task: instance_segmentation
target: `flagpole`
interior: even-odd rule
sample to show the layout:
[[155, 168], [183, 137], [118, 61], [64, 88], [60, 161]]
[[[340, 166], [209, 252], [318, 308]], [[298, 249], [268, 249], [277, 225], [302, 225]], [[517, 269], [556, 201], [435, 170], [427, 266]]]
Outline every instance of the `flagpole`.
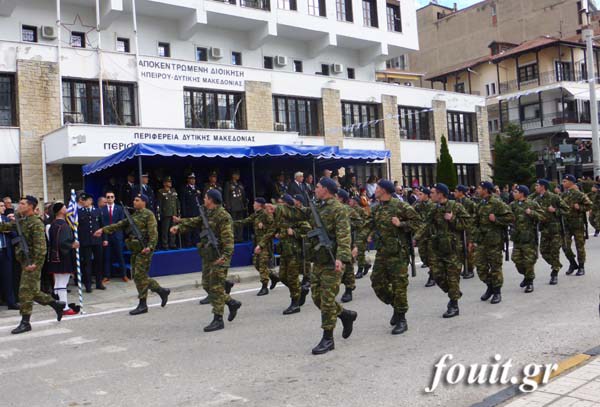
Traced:
[[[71, 188], [71, 200], [69, 206], [71, 210], [69, 216], [71, 222], [71, 226], [73, 230], [76, 243], [79, 242], [78, 233], [78, 222], [76, 197], [75, 190]], [[77, 275], [78, 289], [79, 299], [80, 313], [84, 315], [83, 300], [82, 277], [80, 257], [80, 253], [79, 248], [75, 248], [76, 258], [76, 265]]]

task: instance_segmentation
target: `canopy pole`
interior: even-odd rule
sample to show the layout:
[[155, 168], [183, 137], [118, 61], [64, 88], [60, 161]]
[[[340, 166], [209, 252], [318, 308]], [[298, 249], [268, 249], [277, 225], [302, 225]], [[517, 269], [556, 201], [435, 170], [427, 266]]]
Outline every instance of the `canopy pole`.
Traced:
[[253, 195], [253, 199], [256, 200], [256, 189], [255, 170], [255, 161], [253, 157], [251, 160], [251, 165], [252, 181]]
[[139, 176], [140, 194], [142, 190], [142, 184], [143, 186], [142, 179], [143, 170], [142, 161], [142, 155], [138, 156], [138, 166]]
[[316, 161], [314, 157], [313, 156], [312, 167], [313, 179], [313, 183], [317, 184], [318, 180], [316, 176]]
[[388, 180], [392, 181], [391, 166], [391, 159], [392, 158], [388, 157], [387, 162], [387, 166]]

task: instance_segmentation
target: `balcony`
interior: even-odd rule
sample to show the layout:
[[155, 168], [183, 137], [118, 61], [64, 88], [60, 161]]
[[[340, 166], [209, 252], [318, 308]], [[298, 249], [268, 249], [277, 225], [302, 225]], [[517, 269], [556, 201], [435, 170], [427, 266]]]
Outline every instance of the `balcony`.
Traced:
[[556, 126], [572, 124], [591, 124], [590, 116], [588, 112], [583, 112], [565, 111], [564, 114], [561, 112], [555, 112], [542, 115], [542, 117], [519, 120], [513, 120], [510, 122], [521, 126], [524, 131]]
[[499, 85], [499, 90], [501, 94], [509, 93], [527, 89], [532, 89], [541, 86], [565, 81], [568, 82], [578, 82], [587, 80], [587, 72], [579, 67], [574, 68], [576, 69], [562, 70], [559, 71], [555, 70], [539, 73], [539, 79], [537, 78], [525, 81], [514, 80], [502, 82]]
[[[251, 8], [266, 11], [271, 11], [270, 0], [239, 0], [240, 7], [244, 7]], [[230, 4], [234, 5], [238, 4], [236, 0], [211, 0], [213, 1]]]

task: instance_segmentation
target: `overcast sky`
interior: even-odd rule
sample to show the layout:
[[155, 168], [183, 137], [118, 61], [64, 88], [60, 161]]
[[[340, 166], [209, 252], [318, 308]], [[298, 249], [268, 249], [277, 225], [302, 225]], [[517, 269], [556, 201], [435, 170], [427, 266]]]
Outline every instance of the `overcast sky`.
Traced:
[[[453, 4], [456, 3], [458, 4], [458, 8], [461, 9], [465, 7], [469, 6], [480, 1], [481, 0], [438, 0], [438, 4], [446, 6], [449, 7], [453, 7]], [[417, 0], [417, 6], [420, 7], [430, 3], [430, 0]]]

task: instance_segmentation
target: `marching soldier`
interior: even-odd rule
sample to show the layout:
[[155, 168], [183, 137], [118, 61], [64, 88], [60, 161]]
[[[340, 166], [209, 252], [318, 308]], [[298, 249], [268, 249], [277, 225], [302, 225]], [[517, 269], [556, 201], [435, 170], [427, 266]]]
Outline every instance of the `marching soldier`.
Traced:
[[[237, 169], [232, 172], [230, 181], [225, 184], [224, 195], [224, 206], [230, 213], [234, 221], [244, 219], [247, 213], [247, 199], [245, 190], [243, 185], [240, 181], [240, 173]], [[243, 225], [240, 223], [234, 224], [234, 237], [236, 242], [239, 242], [243, 240]]]
[[218, 183], [218, 176], [217, 171], [211, 171], [209, 174], [208, 182], [204, 184], [203, 193], [205, 195], [206, 195], [208, 191], [215, 189], [218, 190], [223, 196], [223, 190], [219, 184]]
[[542, 257], [551, 267], [551, 275], [549, 285], [556, 285], [558, 282], [558, 274], [563, 265], [560, 262], [560, 251], [565, 237], [561, 228], [561, 219], [569, 210], [567, 204], [556, 194], [550, 191], [550, 183], [544, 179], [539, 179], [535, 185], [536, 195], [534, 199], [540, 206], [544, 212], [544, 216], [540, 223], [540, 252]]
[[[357, 237], [359, 231], [363, 225], [363, 221], [359, 214], [352, 209], [348, 204], [351, 195], [344, 189], [339, 189], [337, 193], [337, 198], [343, 206], [347, 213], [347, 216], [350, 222], [351, 230], [351, 249], [358, 248], [356, 243], [359, 239]], [[356, 287], [356, 281], [354, 271], [354, 264], [355, 260], [353, 256], [350, 262], [344, 264], [344, 271], [342, 276], [341, 283], [345, 285], [345, 290], [340, 301], [344, 303], [352, 301], [353, 297], [352, 293]]]
[[[181, 215], [184, 218], [191, 218], [199, 216], [199, 206], [202, 201], [202, 192], [196, 185], [196, 177], [194, 173], [190, 173], [187, 177], [186, 185], [183, 188], [180, 195]], [[195, 246], [199, 239], [199, 234], [195, 231], [194, 231], [183, 234], [184, 247], [190, 247]]]
[[[565, 192], [563, 192], [562, 198], [570, 209], [565, 216], [565, 223], [567, 236], [563, 250], [571, 265], [565, 274], [570, 275], [577, 270], [576, 276], [583, 276], [585, 272], [586, 251], [585, 250], [585, 234], [587, 219], [586, 213], [591, 209], [592, 203], [586, 195], [580, 191], [576, 183], [576, 179], [573, 175], [567, 174], [563, 177], [563, 185]], [[574, 238], [577, 254], [577, 261], [571, 247], [571, 239]]]
[[535, 272], [534, 268], [538, 257], [538, 224], [544, 219], [544, 211], [538, 203], [527, 198], [530, 192], [528, 187], [524, 185], [519, 185], [513, 194], [514, 199], [510, 206], [515, 218], [512, 229], [511, 238], [514, 244], [512, 254], [512, 259], [518, 271], [524, 278], [520, 285], [521, 288], [525, 288], [524, 293], [530, 293], [534, 291], [533, 282], [535, 278]]
[[[302, 247], [301, 264], [300, 271], [302, 275], [301, 286], [301, 299], [302, 297], [302, 292], [308, 293], [310, 290], [310, 276], [312, 267], [309, 258], [307, 251], [307, 238], [305, 234], [303, 234], [301, 243]], [[304, 195], [298, 194], [293, 196], [295, 207], [299, 209], [303, 213], [308, 214], [308, 208], [304, 206], [306, 201]], [[304, 297], [302, 304], [304, 304], [305, 299]]]
[[357, 213], [361, 220], [360, 225], [356, 230], [355, 236], [356, 240], [355, 244], [358, 251], [357, 258], [358, 268], [354, 278], [359, 279], [367, 275], [372, 265], [367, 262], [365, 253], [367, 250], [367, 242], [363, 233], [363, 229], [369, 217], [369, 213], [360, 204], [360, 197], [356, 196], [350, 199], [349, 204], [352, 209]]
[[[138, 315], [148, 312], [147, 302], [148, 290], [157, 293], [161, 299], [161, 307], [165, 307], [168, 301], [168, 297], [170, 293], [170, 289], [161, 287], [157, 281], [149, 277], [149, 273], [153, 254], [158, 241], [157, 222], [155, 216], [147, 207], [149, 199], [146, 195], [140, 194], [134, 199], [133, 204], [135, 211], [131, 218], [141, 233], [142, 241], [137, 238], [134, 233], [130, 233], [125, 242], [126, 246], [131, 252], [131, 261], [133, 278], [137, 288], [139, 301], [138, 305], [134, 310], [130, 311], [130, 315]], [[101, 228], [94, 232], [94, 236], [99, 237], [104, 233], [111, 234], [117, 231], [133, 230], [128, 217], [114, 224]]]
[[322, 178], [316, 187], [315, 192], [316, 198], [322, 202], [316, 209], [320, 222], [311, 215], [313, 228], [318, 223], [322, 222], [323, 229], [322, 233], [327, 235], [332, 242], [332, 247], [328, 249], [319, 244], [318, 239], [313, 238], [313, 252], [314, 266], [311, 281], [311, 291], [313, 302], [321, 311], [321, 326], [323, 330], [323, 335], [319, 344], [311, 350], [314, 355], [323, 354], [334, 349], [333, 331], [338, 317], [341, 321], [343, 326], [342, 338], [346, 339], [352, 334], [353, 324], [357, 317], [357, 313], [343, 308], [336, 300], [343, 270], [343, 264], [351, 261], [350, 238], [351, 230], [349, 220], [340, 202], [335, 197], [339, 187], [332, 178]]
[[[469, 191], [468, 187], [462, 185], [458, 185], [455, 190], [454, 194], [457, 202], [461, 204], [466, 210], [470, 217], [469, 222], [472, 222], [476, 212], [477, 205], [472, 198], [467, 196], [467, 192]], [[469, 279], [474, 277], [474, 251], [470, 249], [467, 249], [467, 269], [462, 271], [461, 276], [465, 279]], [[467, 237], [467, 244], [471, 243], [471, 228], [467, 228], [466, 239]], [[463, 251], [460, 256], [464, 256]]]
[[[423, 219], [427, 227], [420, 232], [427, 237], [430, 254], [428, 258], [433, 277], [436, 283], [448, 296], [450, 301], [447, 306], [447, 311], [443, 314], [443, 318], [451, 318], [459, 315], [458, 301], [462, 295], [460, 288], [460, 274], [462, 267], [461, 255], [463, 244], [463, 233], [469, 226], [469, 215], [464, 207], [459, 203], [448, 199], [450, 192], [448, 186], [442, 183], [434, 184], [431, 191], [432, 209], [427, 212]], [[417, 237], [417, 241], [421, 242], [421, 238]]]
[[[418, 199], [413, 206], [420, 216], [422, 220], [428, 218], [430, 214], [436, 206], [430, 199], [431, 193], [430, 189], [423, 187], [415, 191]], [[424, 267], [429, 267], [428, 280], [425, 285], [425, 287], [431, 287], [437, 284], [435, 281], [429, 260], [430, 249], [430, 243], [428, 237], [424, 237], [419, 240], [419, 255]]]
[[180, 224], [171, 228], [171, 233], [185, 232], [192, 229], [201, 230], [205, 228], [210, 229], [216, 237], [218, 249], [210, 245], [208, 237], [201, 239], [198, 248], [203, 263], [202, 280], [202, 285], [208, 293], [208, 297], [212, 306], [214, 316], [212, 322], [204, 328], [205, 333], [215, 331], [224, 328], [223, 316], [225, 304], [229, 310], [228, 321], [230, 322], [234, 320], [242, 303], [232, 298], [225, 290], [227, 274], [234, 248], [233, 227], [232, 218], [222, 205], [222, 195], [219, 190], [214, 188], [208, 190], [204, 198], [204, 205], [209, 225], [204, 225], [202, 217], [189, 218], [180, 220]]
[[472, 245], [475, 251], [475, 263], [480, 280], [487, 285], [487, 290], [481, 297], [482, 302], [492, 298], [491, 303], [496, 304], [502, 301], [501, 290], [503, 282], [502, 266], [503, 262], [502, 254], [508, 226], [515, 220], [509, 206], [494, 194], [495, 188], [491, 182], [482, 182], [476, 190], [481, 200], [478, 205], [474, 219], [473, 240]]
[[161, 245], [164, 250], [177, 249], [174, 236], [169, 233], [169, 229], [173, 226], [173, 217], [179, 215], [180, 211], [180, 205], [177, 192], [172, 186], [172, 178], [168, 175], [163, 181], [163, 188], [158, 191], [158, 201], [160, 218], [161, 240]]
[[375, 196], [380, 203], [372, 209], [371, 217], [365, 227], [364, 232], [367, 236], [374, 235], [377, 253], [371, 277], [372, 286], [375, 293], [382, 302], [392, 306], [394, 311], [390, 323], [393, 327], [392, 334], [396, 335], [406, 332], [408, 328], [405, 315], [409, 308], [407, 295], [408, 281], [409, 248], [413, 243], [410, 234], [418, 232], [421, 226], [420, 217], [411, 205], [392, 197], [395, 191], [394, 184], [387, 180], [381, 180], [376, 187]]
[[592, 203], [592, 208], [589, 215], [589, 219], [590, 223], [595, 229], [594, 237], [598, 237], [600, 233], [600, 184], [594, 184], [591, 189], [591, 192], [587, 195]]
[[269, 291], [268, 287], [269, 279], [276, 283], [279, 279], [272, 274], [270, 275], [269, 265], [272, 254], [272, 237], [274, 233], [274, 223], [273, 216], [268, 213], [265, 209], [266, 199], [259, 197], [254, 200], [254, 213], [244, 219], [234, 221], [234, 226], [239, 225], [253, 225], [254, 233], [254, 248], [253, 265], [259, 273], [262, 286], [256, 296], [268, 295]]
[[4, 222], [0, 223], [0, 233], [17, 232], [17, 227], [14, 217], [19, 215], [22, 234], [20, 238], [27, 244], [28, 252], [23, 249], [24, 245], [20, 243], [16, 248], [16, 258], [22, 268], [19, 292], [21, 323], [10, 333], [17, 334], [32, 331], [30, 320], [34, 301], [42, 305], [47, 305], [53, 308], [59, 322], [62, 318], [66, 303], [54, 300], [50, 295], [40, 291], [41, 270], [44, 263], [47, 251], [44, 224], [35, 213], [39, 201], [34, 196], [27, 196], [19, 201], [18, 214], [7, 215], [13, 221], [9, 223]]

